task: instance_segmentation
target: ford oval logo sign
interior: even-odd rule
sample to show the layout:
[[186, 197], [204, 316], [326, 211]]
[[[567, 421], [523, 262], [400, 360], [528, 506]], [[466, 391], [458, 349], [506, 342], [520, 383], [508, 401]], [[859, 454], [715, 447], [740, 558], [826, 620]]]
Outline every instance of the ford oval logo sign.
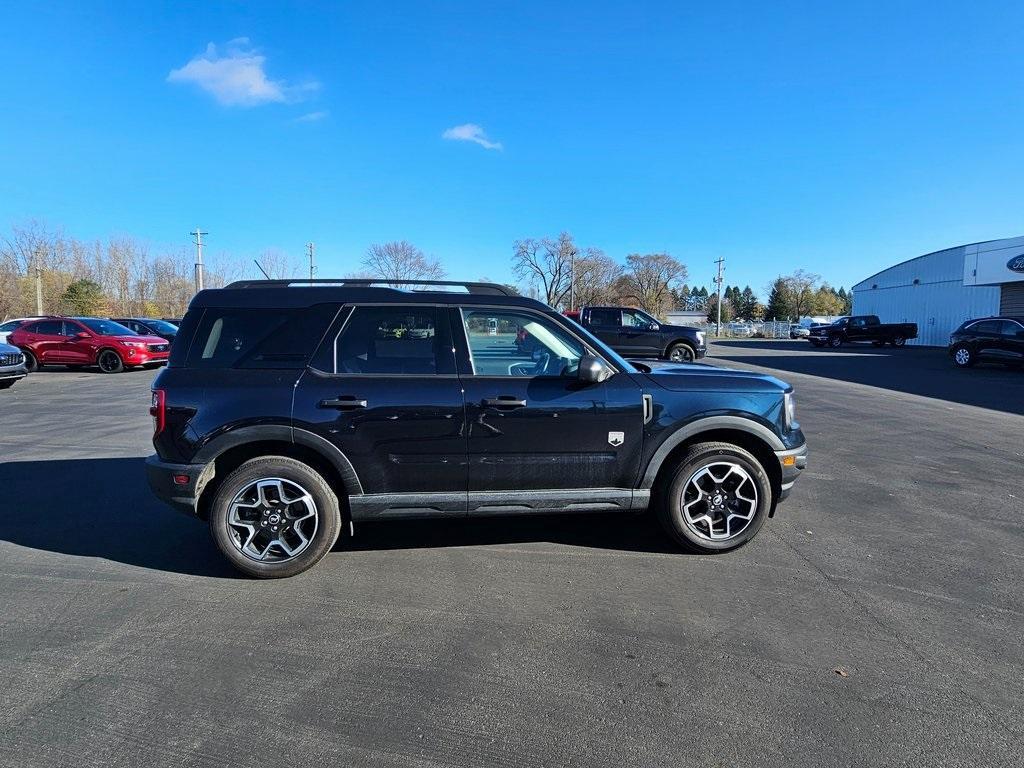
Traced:
[[1007, 268], [1012, 271], [1020, 273], [1024, 273], [1024, 254], [1011, 258], [1007, 263]]

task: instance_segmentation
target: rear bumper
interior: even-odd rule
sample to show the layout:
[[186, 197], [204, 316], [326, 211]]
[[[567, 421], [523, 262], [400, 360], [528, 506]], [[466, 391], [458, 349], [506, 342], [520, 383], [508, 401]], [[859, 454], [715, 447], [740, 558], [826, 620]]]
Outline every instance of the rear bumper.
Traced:
[[[198, 516], [198, 499], [208, 479], [205, 465], [193, 464], [175, 464], [161, 461], [157, 454], [147, 457], [145, 464], [147, 480], [154, 495], [162, 501], [177, 510], [194, 517]], [[186, 477], [188, 482], [178, 482]]]
[[807, 443], [794, 449], [776, 452], [776, 456], [780, 463], [781, 473], [781, 484], [780, 493], [777, 501], [784, 501], [788, 496], [800, 474], [807, 467], [808, 453]]

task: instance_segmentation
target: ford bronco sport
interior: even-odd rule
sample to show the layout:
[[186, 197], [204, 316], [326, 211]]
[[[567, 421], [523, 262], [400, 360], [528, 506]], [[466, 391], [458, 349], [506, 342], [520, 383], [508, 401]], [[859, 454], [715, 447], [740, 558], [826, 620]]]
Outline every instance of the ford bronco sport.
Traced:
[[[705, 366], [629, 363], [584, 329], [544, 304], [492, 284], [423, 282], [403, 284], [348, 279], [333, 281], [243, 281], [195, 295], [152, 393], [155, 454], [146, 461], [149, 484], [162, 500], [207, 522], [223, 554], [245, 574], [267, 578], [290, 576], [310, 568], [331, 550], [342, 531], [354, 532], [361, 520], [413, 517], [464, 517], [582, 511], [626, 514], [652, 507], [669, 535], [688, 550], [720, 553], [749, 542], [789, 492], [806, 462], [806, 441], [795, 419], [792, 387], [767, 375]], [[515, 341], [524, 329], [538, 343], [525, 355]]]

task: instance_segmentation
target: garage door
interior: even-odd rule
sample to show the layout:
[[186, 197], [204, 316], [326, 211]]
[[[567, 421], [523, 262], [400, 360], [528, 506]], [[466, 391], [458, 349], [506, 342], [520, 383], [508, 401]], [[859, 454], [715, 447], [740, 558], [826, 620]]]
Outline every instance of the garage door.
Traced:
[[1024, 282], [1015, 282], [1001, 285], [1000, 308], [1000, 314], [1006, 316], [1024, 316]]

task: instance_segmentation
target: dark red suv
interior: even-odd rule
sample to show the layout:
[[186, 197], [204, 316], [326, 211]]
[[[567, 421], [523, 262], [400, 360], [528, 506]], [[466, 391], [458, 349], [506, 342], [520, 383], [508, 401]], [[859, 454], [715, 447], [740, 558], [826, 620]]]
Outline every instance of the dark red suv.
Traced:
[[157, 336], [141, 335], [111, 320], [91, 317], [48, 317], [25, 323], [10, 334], [9, 343], [20, 348], [25, 355], [26, 367], [31, 371], [43, 365], [55, 364], [76, 367], [97, 365], [104, 373], [117, 373], [128, 367], [161, 364], [167, 361], [170, 343]]

